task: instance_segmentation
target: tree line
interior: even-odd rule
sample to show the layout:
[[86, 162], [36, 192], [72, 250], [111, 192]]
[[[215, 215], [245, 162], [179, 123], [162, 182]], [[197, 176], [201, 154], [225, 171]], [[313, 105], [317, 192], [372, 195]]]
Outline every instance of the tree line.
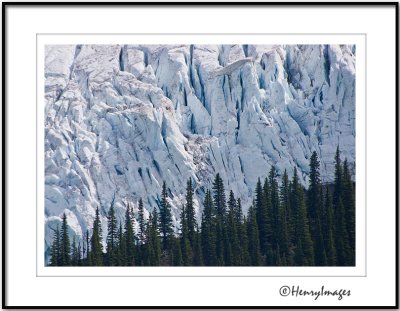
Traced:
[[[335, 157], [334, 184], [323, 185], [320, 176], [320, 163], [315, 151], [311, 157], [308, 190], [301, 185], [296, 168], [290, 181], [286, 169], [279, 185], [276, 170], [273, 166], [264, 181], [258, 180], [255, 190], [254, 199], [246, 215], [243, 212], [240, 198], [236, 199], [234, 193], [230, 191], [227, 199], [222, 178], [218, 173], [213, 182], [212, 190], [206, 190], [201, 219], [197, 221], [193, 199], [194, 192], [192, 180], [187, 180], [186, 195], [186, 203], [181, 207], [178, 228], [174, 229], [172, 216], [165, 181], [162, 188], [159, 208], [154, 208], [147, 220], [144, 214], [143, 200], [139, 200], [138, 211], [135, 216], [131, 206], [127, 204], [125, 218], [121, 223], [117, 220], [113, 199], [107, 217], [106, 247], [104, 253], [102, 243], [103, 235], [99, 211], [97, 207], [91, 232], [87, 231], [78, 243], [75, 235], [70, 242], [66, 214], [62, 218], [61, 228], [54, 229], [54, 236], [51, 248], [50, 266], [355, 266], [355, 190], [347, 160], [341, 161], [338, 146]], [[133, 228], [136, 217], [137, 229]]]

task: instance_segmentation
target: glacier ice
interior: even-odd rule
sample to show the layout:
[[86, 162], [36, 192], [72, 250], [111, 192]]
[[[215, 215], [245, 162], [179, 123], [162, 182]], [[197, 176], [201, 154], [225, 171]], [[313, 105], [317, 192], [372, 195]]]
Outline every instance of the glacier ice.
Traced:
[[343, 157], [347, 157], [350, 163], [355, 163], [355, 58], [353, 46], [343, 45], [80, 45], [52, 45], [45, 48], [45, 191], [46, 247], [51, 242], [52, 229], [65, 211], [72, 231], [80, 237], [92, 225], [96, 206], [100, 207], [104, 232], [106, 232], [106, 215], [115, 192], [117, 216], [122, 219], [127, 202], [131, 202], [136, 210], [139, 197], [143, 198], [145, 207], [150, 211], [158, 204], [162, 182], [166, 180], [175, 220], [184, 201], [186, 180], [191, 177], [194, 183], [196, 212], [201, 216], [200, 204], [216, 173], [220, 172], [227, 190], [233, 190], [242, 200], [244, 208], [248, 208], [258, 177], [264, 178], [273, 164], [280, 176], [286, 168], [291, 176], [293, 167], [297, 167], [303, 183], [307, 182], [308, 164], [311, 153], [316, 150], [321, 160], [321, 176], [324, 181], [332, 181], [334, 150], [339, 142]]

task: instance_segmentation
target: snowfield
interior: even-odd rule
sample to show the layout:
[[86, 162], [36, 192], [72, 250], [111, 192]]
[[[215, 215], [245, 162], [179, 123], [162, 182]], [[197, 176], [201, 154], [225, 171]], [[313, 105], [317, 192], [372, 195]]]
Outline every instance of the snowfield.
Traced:
[[184, 202], [186, 182], [191, 176], [194, 185], [196, 209], [200, 220], [200, 204], [216, 173], [220, 173], [227, 191], [232, 190], [242, 200], [245, 210], [249, 207], [258, 177], [265, 178], [273, 164], [281, 176], [286, 168], [290, 176], [296, 166], [304, 185], [307, 181], [309, 158], [315, 149], [321, 161], [321, 176], [324, 182], [332, 181], [334, 153], [339, 142], [343, 158], [347, 157], [350, 163], [355, 163], [355, 46], [297, 45], [278, 46], [226, 45], [219, 46], [211, 45], [123, 45], [46, 46], [45, 59], [45, 182], [46, 248], [50, 245], [52, 230], [65, 212], [72, 231], [80, 237], [92, 225], [96, 207], [100, 207], [104, 236], [106, 231], [106, 214], [115, 193], [117, 215], [122, 218], [128, 201], [136, 211], [138, 199], [143, 198], [145, 208], [151, 210], [158, 204], [163, 180], [167, 183], [175, 221]]

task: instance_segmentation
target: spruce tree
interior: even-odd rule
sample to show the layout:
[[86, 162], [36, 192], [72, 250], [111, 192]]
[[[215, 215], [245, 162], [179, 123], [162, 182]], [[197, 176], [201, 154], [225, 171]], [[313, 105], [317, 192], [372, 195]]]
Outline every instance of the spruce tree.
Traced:
[[127, 264], [126, 244], [125, 237], [122, 226], [122, 225], [121, 221], [119, 224], [118, 235], [118, 253], [117, 251], [118, 265], [121, 266], [126, 266]]
[[133, 211], [128, 202], [127, 208], [125, 214], [124, 239], [126, 252], [126, 257], [125, 261], [127, 266], [133, 266], [135, 262], [134, 249], [135, 251], [135, 238], [133, 224]]
[[242, 253], [241, 246], [239, 240], [239, 224], [237, 220], [237, 202], [235, 198], [232, 189], [229, 194], [228, 205], [227, 228], [228, 246], [227, 258], [229, 256], [233, 257], [226, 260], [233, 266], [237, 266], [241, 264], [241, 257]]
[[169, 242], [170, 242], [170, 240], [173, 236], [173, 225], [172, 220], [171, 207], [167, 199], [168, 198], [166, 185], [164, 181], [161, 194], [160, 211], [160, 219], [159, 221], [160, 231], [162, 239], [162, 246], [164, 251], [168, 251], [169, 250], [171, 246]]
[[324, 242], [323, 233], [321, 226], [323, 198], [322, 195], [322, 188], [320, 174], [320, 163], [318, 159], [317, 153], [314, 151], [311, 156], [310, 161], [310, 170], [309, 187], [307, 192], [308, 196], [308, 216], [310, 225], [310, 229], [314, 244], [315, 264], [318, 266], [322, 266], [326, 265], [326, 255]]
[[102, 230], [99, 209], [97, 206], [95, 214], [95, 219], [93, 225], [93, 230], [91, 240], [91, 244], [90, 261], [91, 265], [96, 266], [102, 266], [103, 264], [103, 259], [102, 242], [101, 244], [102, 238]]
[[247, 226], [248, 248], [249, 255], [250, 259], [249, 265], [254, 266], [258, 266], [262, 264], [262, 257], [260, 251], [260, 246], [259, 233], [256, 216], [256, 212], [253, 206], [251, 206], [248, 211]]
[[188, 238], [192, 247], [193, 247], [195, 236], [195, 232], [196, 224], [197, 224], [194, 206], [193, 198], [194, 192], [193, 187], [192, 180], [190, 177], [187, 183], [186, 194], [186, 215], [188, 231]]
[[216, 219], [214, 204], [211, 195], [211, 191], [207, 190], [204, 202], [204, 206], [202, 218], [201, 229], [201, 240], [203, 259], [205, 266], [213, 266], [217, 265], [216, 250]]
[[144, 210], [142, 198], [139, 199], [138, 209], [138, 213], [139, 237], [139, 244], [143, 244], [145, 240], [145, 227]]
[[255, 196], [255, 213], [256, 217], [257, 227], [259, 231], [258, 234], [261, 252], [264, 256], [267, 252], [268, 242], [268, 219], [266, 201], [265, 194], [260, 180], [259, 178], [256, 185]]
[[270, 211], [271, 210], [270, 216], [271, 218], [270, 223], [270, 227], [271, 231], [270, 238], [271, 249], [274, 255], [275, 262], [271, 262], [277, 266], [277, 258], [280, 257], [278, 247], [281, 242], [279, 233], [282, 226], [281, 222], [280, 211], [279, 188], [277, 180], [277, 174], [276, 170], [274, 166], [272, 166], [268, 176], [269, 182], [269, 193], [271, 205]]
[[[295, 167], [292, 183], [291, 205], [296, 212], [295, 219], [295, 235], [297, 239], [296, 244], [296, 248], [302, 248], [301, 252], [304, 254], [304, 258], [301, 263], [299, 262], [294, 264], [301, 265], [310, 266], [314, 265], [314, 253], [313, 242], [311, 238], [310, 230], [308, 221], [307, 216], [307, 209], [304, 200], [304, 190], [299, 182], [297, 173], [297, 169]], [[300, 249], [297, 250], [297, 255], [300, 253]], [[298, 256], [295, 256], [298, 260]]]
[[[188, 224], [187, 211], [185, 210], [185, 206], [182, 206], [182, 209], [180, 217], [180, 224], [181, 230], [180, 239], [178, 239], [178, 241], [180, 240], [180, 242], [182, 262], [184, 266], [188, 266], [192, 265], [192, 254], [191, 245], [189, 239], [189, 233]], [[194, 235], [193, 237], [193, 242], [194, 240]]]
[[291, 244], [293, 228], [291, 215], [290, 200], [290, 191], [288, 175], [286, 170], [286, 168], [282, 177], [282, 181], [280, 189], [280, 223], [279, 234], [281, 243], [279, 244], [281, 245], [280, 249], [285, 260], [286, 265], [292, 265], [292, 255], [290, 251], [291, 247]]
[[324, 241], [326, 253], [327, 261], [327, 265], [332, 266], [336, 266], [336, 249], [334, 235], [335, 233], [334, 228], [333, 205], [332, 200], [332, 196], [330, 192], [328, 187], [326, 187], [325, 201], [324, 206], [323, 219], [324, 219], [323, 223]]
[[57, 226], [55, 230], [53, 230], [54, 232], [53, 236], [53, 240], [51, 248], [51, 256], [50, 265], [53, 266], [60, 266], [61, 264], [61, 237], [58, 223]]
[[117, 261], [116, 254], [117, 250], [118, 230], [117, 220], [116, 218], [114, 205], [115, 195], [114, 193], [114, 197], [111, 204], [107, 217], [107, 237], [106, 256], [107, 260], [106, 264], [110, 266], [114, 266], [117, 265]]
[[343, 163], [343, 179], [342, 200], [344, 207], [346, 224], [346, 228], [348, 236], [349, 242], [350, 251], [349, 256], [350, 256], [348, 264], [351, 265], [355, 265], [355, 196], [353, 183], [351, 179], [351, 174], [349, 168], [347, 158]]
[[227, 257], [228, 246], [227, 243], [227, 236], [225, 224], [226, 218], [226, 199], [224, 186], [223, 181], [218, 172], [213, 183], [213, 199], [216, 212], [216, 234], [215, 239], [216, 247], [217, 265], [223, 266]]
[[68, 230], [67, 218], [65, 212], [62, 217], [62, 225], [60, 234], [61, 238], [60, 260], [60, 264], [63, 266], [67, 266], [71, 264], [71, 248]]

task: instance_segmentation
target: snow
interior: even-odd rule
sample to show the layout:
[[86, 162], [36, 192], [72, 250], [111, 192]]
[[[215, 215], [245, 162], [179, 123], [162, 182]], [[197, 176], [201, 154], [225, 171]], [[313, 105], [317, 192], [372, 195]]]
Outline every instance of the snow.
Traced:
[[[321, 161], [321, 175], [324, 181], [332, 181], [334, 152], [338, 143], [351, 164], [355, 161], [355, 57], [352, 46], [298, 45], [267, 46], [239, 45], [173, 45], [169, 46], [113, 45], [46, 46], [45, 69], [45, 202], [46, 229], [67, 211], [71, 228], [78, 236], [91, 227], [96, 207], [100, 208], [104, 230], [106, 225], [105, 217], [115, 191], [117, 215], [123, 216], [126, 202], [130, 202], [136, 210], [139, 197], [143, 199], [145, 208], [150, 211], [158, 204], [162, 182], [166, 180], [174, 215], [179, 216], [178, 209], [183, 205], [186, 182], [190, 176], [194, 181], [196, 206], [198, 214], [205, 194], [217, 172], [221, 174], [227, 191], [232, 189], [241, 199], [245, 209], [249, 208], [257, 179], [265, 178], [271, 166], [275, 165], [280, 176], [287, 169], [290, 177], [296, 166], [305, 185], [310, 155], [315, 149]], [[47, 244], [52, 236], [46, 234]]]

